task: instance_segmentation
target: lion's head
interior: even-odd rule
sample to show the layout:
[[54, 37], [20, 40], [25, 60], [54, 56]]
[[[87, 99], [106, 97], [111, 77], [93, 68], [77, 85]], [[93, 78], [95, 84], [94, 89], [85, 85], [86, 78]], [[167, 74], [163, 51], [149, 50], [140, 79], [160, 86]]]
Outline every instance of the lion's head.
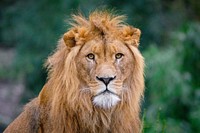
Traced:
[[[47, 63], [49, 70], [49, 85], [52, 89], [52, 110], [51, 112], [52, 116], [56, 116], [55, 119], [65, 119], [66, 110], [71, 111], [77, 110], [87, 121], [91, 115], [85, 113], [94, 113], [94, 110], [123, 110], [121, 116], [125, 116], [127, 113], [126, 121], [135, 121], [135, 128], [139, 122], [140, 100], [143, 94], [144, 83], [143, 74], [143, 58], [138, 49], [140, 34], [140, 30], [124, 23], [124, 16], [117, 16], [107, 12], [96, 11], [90, 14], [89, 19], [87, 19], [81, 15], [73, 15], [73, 20], [72, 27], [64, 35], [59, 44], [57, 51], [49, 58]], [[105, 121], [102, 120], [105, 126]], [[67, 117], [70, 117], [69, 113]], [[92, 124], [95, 124], [94, 120]], [[58, 123], [62, 121], [57, 121]]]
[[81, 86], [80, 91], [91, 94], [91, 99], [94, 106], [98, 106], [102, 108], [110, 108], [116, 105], [120, 102], [122, 98], [122, 94], [129, 89], [128, 85], [131, 81], [130, 80], [133, 72], [134, 62], [133, 54], [130, 49], [130, 48], [125, 45], [121, 40], [106, 34], [104, 35], [99, 35], [95, 36], [92, 40], [87, 41], [82, 47], [79, 52], [75, 61], [78, 69], [78, 76], [81, 82], [80, 81]]

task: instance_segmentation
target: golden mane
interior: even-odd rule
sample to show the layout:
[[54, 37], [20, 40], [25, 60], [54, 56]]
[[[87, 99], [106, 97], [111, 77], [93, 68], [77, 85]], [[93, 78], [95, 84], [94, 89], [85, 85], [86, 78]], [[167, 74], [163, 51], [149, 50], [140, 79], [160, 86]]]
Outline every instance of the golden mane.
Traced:
[[[126, 113], [129, 113], [130, 117], [131, 118], [135, 119], [135, 125], [133, 125], [137, 132], [139, 126], [140, 120], [134, 116], [131, 117], [131, 114], [138, 114], [140, 110], [139, 104], [141, 99], [140, 99], [143, 94], [144, 83], [143, 78], [143, 58], [136, 47], [138, 46], [140, 34], [140, 30], [126, 25], [124, 21], [126, 17], [122, 15], [120, 16], [114, 15], [107, 12], [97, 11], [90, 14], [88, 21], [83, 15], [72, 15], [73, 21], [72, 26], [68, 32], [64, 34], [63, 40], [60, 41], [60, 45], [54, 55], [48, 59], [48, 66], [50, 72], [49, 77], [49, 83], [52, 89], [53, 87], [52, 108], [51, 112], [52, 118], [56, 124], [55, 128], [55, 132], [62, 131], [60, 132], [65, 132], [66, 129], [73, 132], [76, 129], [70, 128], [69, 130], [70, 124], [65, 126], [64, 128], [62, 123], [68, 123], [66, 118], [73, 119], [73, 114], [66, 116], [66, 111], [67, 109], [70, 112], [74, 110], [79, 110], [80, 112], [79, 116], [84, 117], [86, 111], [91, 118], [93, 110], [92, 103], [87, 103], [87, 96], [79, 92], [79, 81], [77, 77], [77, 70], [75, 62], [75, 58], [79, 51], [82, 45], [89, 40], [93, 38], [99, 34], [108, 34], [116, 37], [124, 41], [129, 47], [133, 52], [135, 58], [136, 64], [134, 69], [133, 80], [132, 84], [130, 84], [130, 91], [134, 91], [123, 95], [123, 99], [127, 104], [118, 106], [119, 110], [125, 108], [134, 108], [130, 109], [136, 112], [128, 112], [131, 110], [126, 110]], [[109, 120], [103, 120], [109, 117], [104, 114], [101, 119], [106, 123], [101, 123], [106, 126]], [[67, 45], [70, 47], [78, 45], [70, 50], [63, 45]], [[92, 123], [96, 124], [95, 119], [100, 119], [94, 117]], [[62, 110], [65, 108], [66, 110]]]
[[[130, 133], [134, 132], [136, 133], [140, 132], [141, 124], [139, 116], [140, 110], [140, 101], [143, 96], [144, 86], [143, 70], [144, 66], [144, 60], [138, 49], [140, 34], [140, 30], [124, 23], [126, 16], [120, 15], [122, 16], [115, 15], [106, 11], [96, 11], [91, 13], [88, 19], [81, 15], [72, 15], [73, 21], [69, 30], [60, 40], [57, 49], [52, 56], [50, 56], [45, 64], [48, 70], [48, 80], [36, 100], [40, 110], [39, 127], [39, 132], [48, 132], [59, 133], [70, 132], [68, 133], [77, 132], [86, 132], [88, 133], [105, 132], [110, 128], [112, 128], [112, 132], [119, 133], [125, 132]], [[80, 89], [80, 82], [78, 76], [78, 69], [76, 65], [76, 57], [85, 43], [100, 35], [108, 35], [115, 39], [118, 39], [124, 43], [130, 50], [134, 58], [134, 67], [132, 71], [131, 81], [128, 85], [129, 90], [123, 93], [121, 98], [121, 102], [113, 109], [104, 110], [104, 109], [93, 107], [91, 100], [91, 95], [87, 93], [83, 93]]]
[[140, 35], [141, 33], [139, 29], [126, 25], [125, 22], [126, 16], [122, 15], [116, 15], [111, 13], [107, 11], [96, 11], [92, 13], [91, 13], [88, 19], [87, 19], [82, 15], [81, 14], [77, 15], [72, 15], [72, 22], [70, 23], [72, 26], [69, 32], [65, 33], [64, 38], [65, 43], [69, 46], [73, 46], [73, 45], [76, 40], [76, 44], [79, 45], [83, 44], [95, 36], [96, 36], [101, 33], [102, 34], [109, 34], [110, 36], [114, 36], [122, 40], [128, 44], [133, 44], [136, 46], [138, 46]]

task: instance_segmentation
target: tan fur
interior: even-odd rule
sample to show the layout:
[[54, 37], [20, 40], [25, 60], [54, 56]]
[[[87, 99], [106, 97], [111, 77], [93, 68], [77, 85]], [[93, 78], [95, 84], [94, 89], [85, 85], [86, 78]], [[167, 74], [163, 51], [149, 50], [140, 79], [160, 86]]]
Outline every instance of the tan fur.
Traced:
[[[138, 49], [140, 34], [140, 30], [125, 24], [124, 21], [125, 16], [118, 16], [105, 11], [96, 11], [90, 14], [89, 19], [87, 19], [81, 15], [73, 15], [73, 19], [74, 21], [71, 28], [63, 37], [59, 42], [57, 49], [53, 55], [48, 58], [46, 65], [49, 71], [48, 80], [37, 98], [31, 101], [25, 108], [21, 115], [6, 128], [5, 133], [34, 133], [38, 132], [47, 133], [109, 133], [136, 133], [140, 132], [141, 125], [139, 113], [140, 113], [140, 103], [143, 96], [144, 86], [143, 70], [144, 64], [143, 58]], [[104, 86], [101, 81], [97, 81], [96, 76], [112, 76], [113, 75], [117, 77], [109, 85], [120, 99], [120, 101], [108, 108], [105, 108], [94, 104], [94, 98], [98, 95], [98, 91]], [[90, 53], [95, 53], [95, 61], [87, 59], [86, 55]], [[115, 59], [116, 53], [122, 53], [124, 54], [123, 58], [119, 60]]]

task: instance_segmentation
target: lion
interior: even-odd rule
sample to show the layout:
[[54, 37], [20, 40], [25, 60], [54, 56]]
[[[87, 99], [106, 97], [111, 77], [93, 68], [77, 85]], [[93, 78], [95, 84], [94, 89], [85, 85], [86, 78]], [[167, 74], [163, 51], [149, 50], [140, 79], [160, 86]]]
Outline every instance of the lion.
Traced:
[[71, 27], [62, 37], [59, 41], [57, 48], [53, 54], [48, 58], [45, 65], [48, 71], [48, 79], [38, 96], [25, 106], [24, 110], [7, 128], [4, 132], [7, 133], [140, 133], [142, 126], [140, 118], [140, 106], [144, 91], [144, 60], [142, 55], [138, 49], [141, 32], [140, 30], [125, 23], [125, 15], [119, 15], [106, 11], [95, 11], [90, 13], [89, 17], [87, 18], [80, 14], [72, 15]]

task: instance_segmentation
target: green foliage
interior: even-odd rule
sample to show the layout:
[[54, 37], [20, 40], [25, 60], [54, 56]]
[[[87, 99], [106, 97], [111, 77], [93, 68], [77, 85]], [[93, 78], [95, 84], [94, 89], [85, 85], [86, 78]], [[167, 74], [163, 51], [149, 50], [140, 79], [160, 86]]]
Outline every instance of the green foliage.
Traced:
[[[188, 132], [187, 128], [189, 128], [187, 124], [183, 123], [178, 119], [183, 119], [184, 121], [185, 114], [187, 110], [180, 112], [180, 110], [184, 109], [189, 101], [190, 88], [185, 82], [184, 76], [180, 73], [179, 69], [180, 65], [180, 59], [177, 53], [175, 48], [170, 47], [164, 50], [160, 50], [152, 45], [144, 54], [146, 61], [146, 67], [147, 65], [146, 74], [146, 98], [148, 103], [146, 111], [146, 121], [149, 128], [145, 129], [149, 132], [163, 132], [163, 127], [165, 127], [165, 131], [168, 132], [178, 131], [183, 132]], [[176, 125], [172, 124], [176, 122]]]
[[200, 120], [199, 114], [200, 114], [198, 105], [200, 105], [199, 98], [200, 100], [200, 95], [199, 77], [194, 75], [199, 75], [199, 63], [200, 65], [199, 57], [200, 53], [199, 40], [198, 42], [200, 32], [199, 28], [200, 24], [194, 24], [192, 23], [187, 25], [187, 28], [179, 31], [172, 34], [173, 37], [171, 45], [164, 49], [158, 49], [155, 45], [151, 45], [144, 53], [146, 61], [146, 101], [146, 112], [144, 126], [144, 132], [179, 132], [183, 133], [196, 132], [200, 132], [200, 128], [198, 127]]
[[[2, 32], [1, 41], [6, 43], [6, 45], [16, 46], [17, 50], [17, 56], [15, 60], [15, 71], [21, 74], [25, 79], [26, 86], [30, 89], [30, 96], [23, 98], [26, 99], [33, 95], [37, 95], [39, 91], [40, 91], [46, 80], [46, 73], [44, 69], [42, 69], [42, 65], [45, 61], [47, 57], [55, 47], [56, 44], [59, 37], [67, 28], [64, 23], [65, 16], [64, 11], [68, 8], [77, 8], [76, 1], [66, 1], [62, 0], [56, 1], [50, 0], [52, 1], [41, 0], [40, 2], [36, 2], [32, 0], [27, 1], [21, 0], [8, 7], [3, 14], [3, 21], [1, 22]], [[66, 14], [70, 14], [67, 11]]]
[[185, 30], [186, 34], [184, 39], [182, 43], [183, 43], [184, 47], [183, 46], [184, 53], [182, 63], [183, 61], [182, 65], [185, 66], [182, 68], [184, 72], [185, 71], [189, 72], [192, 76], [192, 83], [194, 88], [200, 87], [200, 80], [199, 76], [200, 70], [200, 37], [199, 38], [200, 31], [200, 27], [199, 23], [193, 23], [186, 25], [183, 30]]
[[190, 110], [188, 118], [190, 123], [191, 123], [191, 126], [195, 132], [200, 132], [200, 127], [199, 129], [200, 121], [200, 107], [199, 109], [200, 101], [200, 76], [199, 78], [200, 70], [200, 40], [199, 36], [200, 32], [200, 24], [198, 23], [190, 23], [184, 27], [185, 35], [185, 37], [182, 42], [184, 46], [183, 48], [182, 48], [184, 52], [183, 51], [182, 67], [182, 71], [189, 74], [191, 78], [189, 84], [192, 88], [191, 87], [190, 105]]

